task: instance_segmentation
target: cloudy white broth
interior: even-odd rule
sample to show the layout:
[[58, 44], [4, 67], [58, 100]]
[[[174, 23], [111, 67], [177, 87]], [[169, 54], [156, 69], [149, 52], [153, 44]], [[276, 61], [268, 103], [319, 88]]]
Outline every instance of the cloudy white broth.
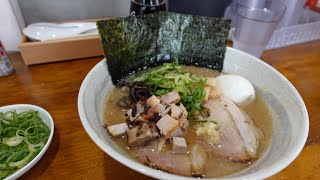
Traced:
[[[272, 122], [271, 115], [259, 91], [255, 91], [255, 97], [254, 101], [244, 105], [237, 105], [239, 112], [243, 112], [245, 116], [252, 120], [254, 128], [258, 133], [256, 152], [252, 156], [252, 152], [239, 150], [239, 152], [232, 152], [225, 154], [217, 149], [224, 145], [232, 149], [229, 142], [224, 141], [230, 141], [229, 134], [230, 131], [231, 136], [235, 136], [233, 132], [239, 133], [240, 138], [246, 137], [251, 138], [246, 135], [241, 135], [241, 129], [237, 129], [238, 126], [236, 122], [229, 127], [225, 127], [226, 123], [216, 117], [223, 117], [215, 114], [216, 109], [204, 108], [210, 113], [207, 118], [192, 119], [199, 116], [188, 116], [188, 126], [184, 129], [183, 134], [177, 135], [185, 140], [186, 144], [185, 147], [173, 147], [177, 145], [173, 141], [175, 135], [171, 134], [167, 136], [158, 122], [165, 116], [160, 115], [156, 121], [154, 126], [158, 133], [158, 136], [139, 144], [135, 142], [130, 144], [128, 129], [121, 134], [114, 135], [110, 129], [106, 129], [113, 141], [132, 157], [133, 159], [157, 169], [180, 175], [189, 176], [204, 177], [208, 178], [226, 176], [243, 170], [253, 164], [265, 151], [270, 143], [272, 135]], [[104, 112], [104, 120], [107, 127], [127, 122], [129, 129], [133, 129], [135, 125], [129, 121], [128, 112], [131, 106], [125, 107], [119, 105], [119, 100], [124, 97], [128, 97], [128, 90], [125, 88], [118, 88], [114, 87], [110, 92], [106, 100]], [[187, 172], [176, 171], [171, 168], [165, 167], [165, 163], [172, 162], [157, 162], [157, 152], [162, 159], [178, 156], [179, 162], [176, 167], [187, 159], [189, 164], [191, 173]], [[220, 76], [220, 72], [210, 69], [191, 66], [182, 66], [182, 71], [202, 77], [210, 78]], [[201, 169], [197, 168], [197, 162], [193, 162], [192, 157], [196, 157], [192, 153], [196, 144], [204, 150], [206, 160], [202, 164]], [[211, 138], [213, 143], [209, 143], [208, 139], [204, 136], [211, 133], [203, 128], [210, 125], [210, 123], [216, 125], [216, 131], [217, 138]], [[209, 97], [204, 106], [209, 106], [211, 101], [212, 106], [218, 106], [213, 101], [219, 101], [220, 94], [211, 99]], [[227, 116], [236, 121], [232, 114], [232, 108]], [[151, 159], [152, 163], [146, 162], [145, 158], [139, 156], [144, 156]], [[143, 152], [147, 152], [152, 149], [151, 158]], [[224, 104], [222, 108], [228, 109], [230, 105]], [[175, 107], [180, 107], [181, 102], [177, 102]], [[165, 142], [163, 146], [159, 145], [161, 141]], [[169, 111], [172, 117], [173, 109]], [[227, 114], [222, 112], [221, 114]], [[212, 148], [214, 145], [214, 151]]]

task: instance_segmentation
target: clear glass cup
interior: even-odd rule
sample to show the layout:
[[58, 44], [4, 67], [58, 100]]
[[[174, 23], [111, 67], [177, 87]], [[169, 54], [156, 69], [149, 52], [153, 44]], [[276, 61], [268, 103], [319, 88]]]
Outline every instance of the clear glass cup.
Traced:
[[131, 16], [137, 15], [154, 13], [160, 11], [166, 11], [167, 9], [167, 4], [166, 0], [131, 0], [130, 13]]
[[248, 53], [259, 58], [262, 54], [270, 38], [278, 23], [282, 17], [286, 9], [285, 5], [278, 1], [267, 1], [264, 6], [264, 8], [260, 7], [256, 7], [248, 6], [252, 0], [239, 0], [236, 6], [236, 10], [237, 14], [236, 18], [235, 29], [232, 39], [233, 41], [233, 47]]

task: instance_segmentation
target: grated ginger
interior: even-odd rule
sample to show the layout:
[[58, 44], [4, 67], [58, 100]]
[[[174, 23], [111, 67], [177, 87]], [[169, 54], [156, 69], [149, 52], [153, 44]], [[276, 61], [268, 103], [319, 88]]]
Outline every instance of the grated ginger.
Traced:
[[196, 128], [196, 132], [197, 136], [201, 138], [207, 142], [207, 143], [212, 144], [219, 144], [220, 142], [220, 136], [217, 130], [219, 129], [219, 124], [217, 124], [211, 121], [205, 123], [197, 125]]

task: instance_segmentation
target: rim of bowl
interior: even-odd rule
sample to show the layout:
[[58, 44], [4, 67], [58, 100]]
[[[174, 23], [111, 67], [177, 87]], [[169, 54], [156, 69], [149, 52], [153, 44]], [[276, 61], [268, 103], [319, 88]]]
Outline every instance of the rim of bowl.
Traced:
[[[84, 92], [87, 86], [87, 83], [98, 69], [99, 66], [104, 66], [107, 60], [104, 58], [94, 66], [86, 76], [81, 85], [78, 96], [78, 112], [83, 126], [87, 133], [95, 144], [106, 153], [111, 157], [122, 164], [136, 171], [146, 175], [154, 178], [167, 179], [171, 179], [173, 180], [178, 178], [188, 180], [194, 179], [196, 178], [181, 176], [157, 170], [144, 165], [124, 156], [112, 148], [107, 145], [101, 140], [93, 129], [88, 121], [84, 110], [83, 99]], [[288, 79], [273, 67], [265, 62], [249, 54], [233, 48], [227, 46], [227, 51], [235, 51], [235, 52], [249, 57], [250, 60], [254, 62], [259, 63], [270, 70], [277, 75], [278, 75], [281, 80], [287, 83], [293, 94], [297, 99], [298, 104], [301, 106], [303, 115], [304, 125], [302, 128], [302, 135], [299, 139], [299, 144], [297, 144], [295, 150], [289, 152], [290, 154], [282, 161], [276, 164], [270, 166], [264, 169], [264, 171], [256, 172], [253, 174], [244, 175], [240, 177], [232, 177], [224, 176], [226, 177], [208, 178], [202, 178], [205, 179], [228, 179], [233, 180], [241, 178], [244, 179], [263, 179], [271, 176], [279, 172], [288, 166], [299, 154], [302, 150], [304, 146], [308, 136], [309, 126], [309, 119], [307, 109], [304, 102], [302, 98], [296, 89]]]
[[32, 109], [43, 113], [48, 117], [48, 121], [51, 127], [49, 136], [47, 141], [42, 149], [37, 156], [36, 156], [28, 163], [22, 168], [17, 171], [11, 175], [5, 178], [5, 180], [17, 179], [28, 171], [41, 159], [48, 149], [51, 143], [53, 137], [54, 131], [54, 122], [52, 117], [48, 111], [41, 107], [35, 105], [29, 104], [13, 104], [11, 105], [1, 106], [0, 109], [1, 112], [3, 108], [4, 109], [9, 109], [5, 111], [7, 111], [12, 109], [16, 109], [18, 108], [28, 110], [28, 109]]
[[297, 145], [296, 143], [296, 148], [294, 151], [290, 151], [290, 154], [283, 159], [286, 159], [280, 162], [275, 165], [272, 165], [265, 169], [264, 168], [264, 172], [260, 173], [259, 172], [259, 177], [255, 174], [256, 175], [251, 174], [244, 177], [242, 178], [263, 179], [272, 176], [284, 169], [295, 160], [302, 150], [306, 143], [309, 131], [309, 117], [307, 109], [302, 97], [298, 91], [290, 81], [282, 74], [272, 66], [264, 61], [250, 54], [234, 48], [230, 47], [226, 48], [230, 50], [249, 57], [250, 57], [251, 60], [261, 64], [272, 71], [274, 74], [278, 75], [279, 78], [287, 84], [293, 93], [294, 96], [297, 100], [297, 102], [301, 107], [303, 119], [303, 127], [301, 127], [302, 132]]

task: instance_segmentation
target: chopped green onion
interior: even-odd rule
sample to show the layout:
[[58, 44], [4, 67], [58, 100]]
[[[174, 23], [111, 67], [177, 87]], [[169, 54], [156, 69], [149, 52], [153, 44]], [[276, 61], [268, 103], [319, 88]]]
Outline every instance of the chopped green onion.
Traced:
[[48, 138], [50, 133], [50, 131], [48, 127], [41, 119], [38, 112], [33, 110], [23, 112], [19, 113], [15, 112], [17, 111], [0, 112], [0, 179], [3, 179], [8, 176], [12, 174], [18, 170], [23, 167], [28, 163], [40, 152]]
[[203, 117], [207, 117], [209, 113], [204, 113], [205, 109], [201, 106], [203, 99], [205, 95], [204, 85], [206, 80], [204, 77], [200, 76], [192, 75], [188, 73], [183, 72], [181, 66], [175, 63], [165, 63], [159, 67], [145, 72], [134, 77], [132, 81], [137, 82], [144, 81], [149, 87], [151, 94], [160, 96], [174, 90], [178, 91], [181, 97], [181, 101], [187, 109], [189, 118], [193, 118], [194, 114], [200, 113]]
[[23, 140], [24, 138], [20, 136], [13, 136], [15, 137], [11, 137], [5, 140], [4, 143], [9, 146], [16, 146], [23, 142]]

